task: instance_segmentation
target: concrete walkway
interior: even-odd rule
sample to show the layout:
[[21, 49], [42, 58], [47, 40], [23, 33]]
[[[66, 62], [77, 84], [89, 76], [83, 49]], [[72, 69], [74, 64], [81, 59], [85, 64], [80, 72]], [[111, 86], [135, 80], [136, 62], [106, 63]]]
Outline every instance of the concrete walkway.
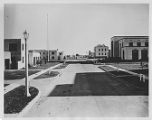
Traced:
[[[7, 84], [11, 84], [7, 86], [4, 88], [4, 93], [6, 93], [11, 90], [14, 89], [14, 88], [19, 86], [20, 85], [25, 85], [25, 78], [21, 79], [13, 80], [5, 80], [4, 83]], [[32, 86], [33, 80], [33, 79], [42, 74], [48, 71], [52, 70], [56, 67], [60, 66], [62, 64], [58, 64], [54, 66], [51, 66], [50, 68], [43, 70], [41, 70], [41, 71], [31, 75], [32, 76], [29, 76], [30, 83]]]
[[76, 73], [97, 72], [105, 72], [95, 66], [95, 65], [90, 64], [69, 64], [68, 67], [62, 70], [62, 75], [52, 79], [34, 80], [30, 83], [33, 85], [41, 87], [41, 89], [43, 85], [43, 90], [44, 95], [42, 96], [41, 97], [37, 103], [33, 105], [33, 106], [24, 117], [143, 117], [148, 116], [148, 96], [47, 96], [54, 90], [56, 86], [65, 85], [69, 85], [74, 84], [75, 77]]

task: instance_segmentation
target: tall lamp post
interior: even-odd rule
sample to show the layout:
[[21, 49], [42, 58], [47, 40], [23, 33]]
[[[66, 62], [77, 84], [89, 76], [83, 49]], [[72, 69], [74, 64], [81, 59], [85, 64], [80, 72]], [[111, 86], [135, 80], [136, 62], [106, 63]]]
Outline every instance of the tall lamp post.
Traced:
[[26, 29], [23, 33], [25, 41], [25, 70], [26, 74], [25, 81], [25, 93], [27, 97], [30, 97], [31, 95], [29, 92], [29, 85], [28, 72], [28, 53], [27, 44], [27, 40], [29, 36], [29, 33], [27, 33]]

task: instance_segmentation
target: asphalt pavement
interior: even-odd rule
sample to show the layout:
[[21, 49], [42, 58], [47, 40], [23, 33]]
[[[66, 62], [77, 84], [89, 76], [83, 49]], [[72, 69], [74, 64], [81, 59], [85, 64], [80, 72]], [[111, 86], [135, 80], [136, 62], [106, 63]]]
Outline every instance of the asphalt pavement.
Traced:
[[[41, 97], [37, 103], [33, 105], [33, 106], [24, 117], [144, 117], [148, 116], [148, 94], [146, 90], [134, 84], [125, 81], [118, 78], [113, 77], [104, 71], [98, 68], [98, 66], [90, 64], [70, 64], [64, 69], [60, 71], [61, 75], [54, 79], [42, 79], [37, 81], [33, 80], [33, 84], [40, 86], [43, 86], [43, 93], [47, 93]], [[47, 81], [50, 84], [46, 84]]]

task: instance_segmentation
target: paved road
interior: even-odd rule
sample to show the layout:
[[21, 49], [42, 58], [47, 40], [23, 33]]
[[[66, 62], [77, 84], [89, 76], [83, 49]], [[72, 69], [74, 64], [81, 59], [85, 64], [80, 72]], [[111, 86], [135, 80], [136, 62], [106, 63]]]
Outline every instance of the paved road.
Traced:
[[89, 64], [70, 64], [67, 68], [63, 70], [61, 76], [52, 81], [46, 90], [49, 89], [49, 94], [40, 98], [40, 99], [31, 109], [25, 116], [28, 117], [115, 117], [131, 117], [148, 116], [148, 96], [145, 95], [145, 91], [137, 86], [131, 84], [112, 77], [100, 69], [93, 65]]

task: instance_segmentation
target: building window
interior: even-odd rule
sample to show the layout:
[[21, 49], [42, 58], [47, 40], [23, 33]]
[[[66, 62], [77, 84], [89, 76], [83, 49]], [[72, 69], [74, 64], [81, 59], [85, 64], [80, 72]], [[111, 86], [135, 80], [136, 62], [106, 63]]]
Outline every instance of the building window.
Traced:
[[22, 63], [24, 63], [24, 57], [22, 57]]
[[54, 56], [52, 56], [52, 59], [54, 59]]
[[54, 55], [54, 52], [52, 52], [52, 55]]
[[137, 45], [138, 47], [141, 46], [141, 42], [137, 42]]
[[100, 49], [99, 50], [100, 52]]
[[24, 44], [22, 44], [22, 50], [24, 50]]
[[103, 53], [102, 54], [103, 56]]
[[100, 53], [99, 54], [100, 56]]
[[10, 43], [9, 46], [9, 51], [17, 51], [17, 44], [13, 43]]
[[129, 46], [132, 47], [133, 46], [133, 42], [129, 42]]
[[145, 46], [148, 47], [148, 42], [145, 42]]
[[102, 50], [103, 52], [103, 49]]
[[106, 47], [105, 50], [106, 52]]
[[59, 54], [62, 55], [62, 53]]
[[106, 56], [106, 53], [105, 54]]

